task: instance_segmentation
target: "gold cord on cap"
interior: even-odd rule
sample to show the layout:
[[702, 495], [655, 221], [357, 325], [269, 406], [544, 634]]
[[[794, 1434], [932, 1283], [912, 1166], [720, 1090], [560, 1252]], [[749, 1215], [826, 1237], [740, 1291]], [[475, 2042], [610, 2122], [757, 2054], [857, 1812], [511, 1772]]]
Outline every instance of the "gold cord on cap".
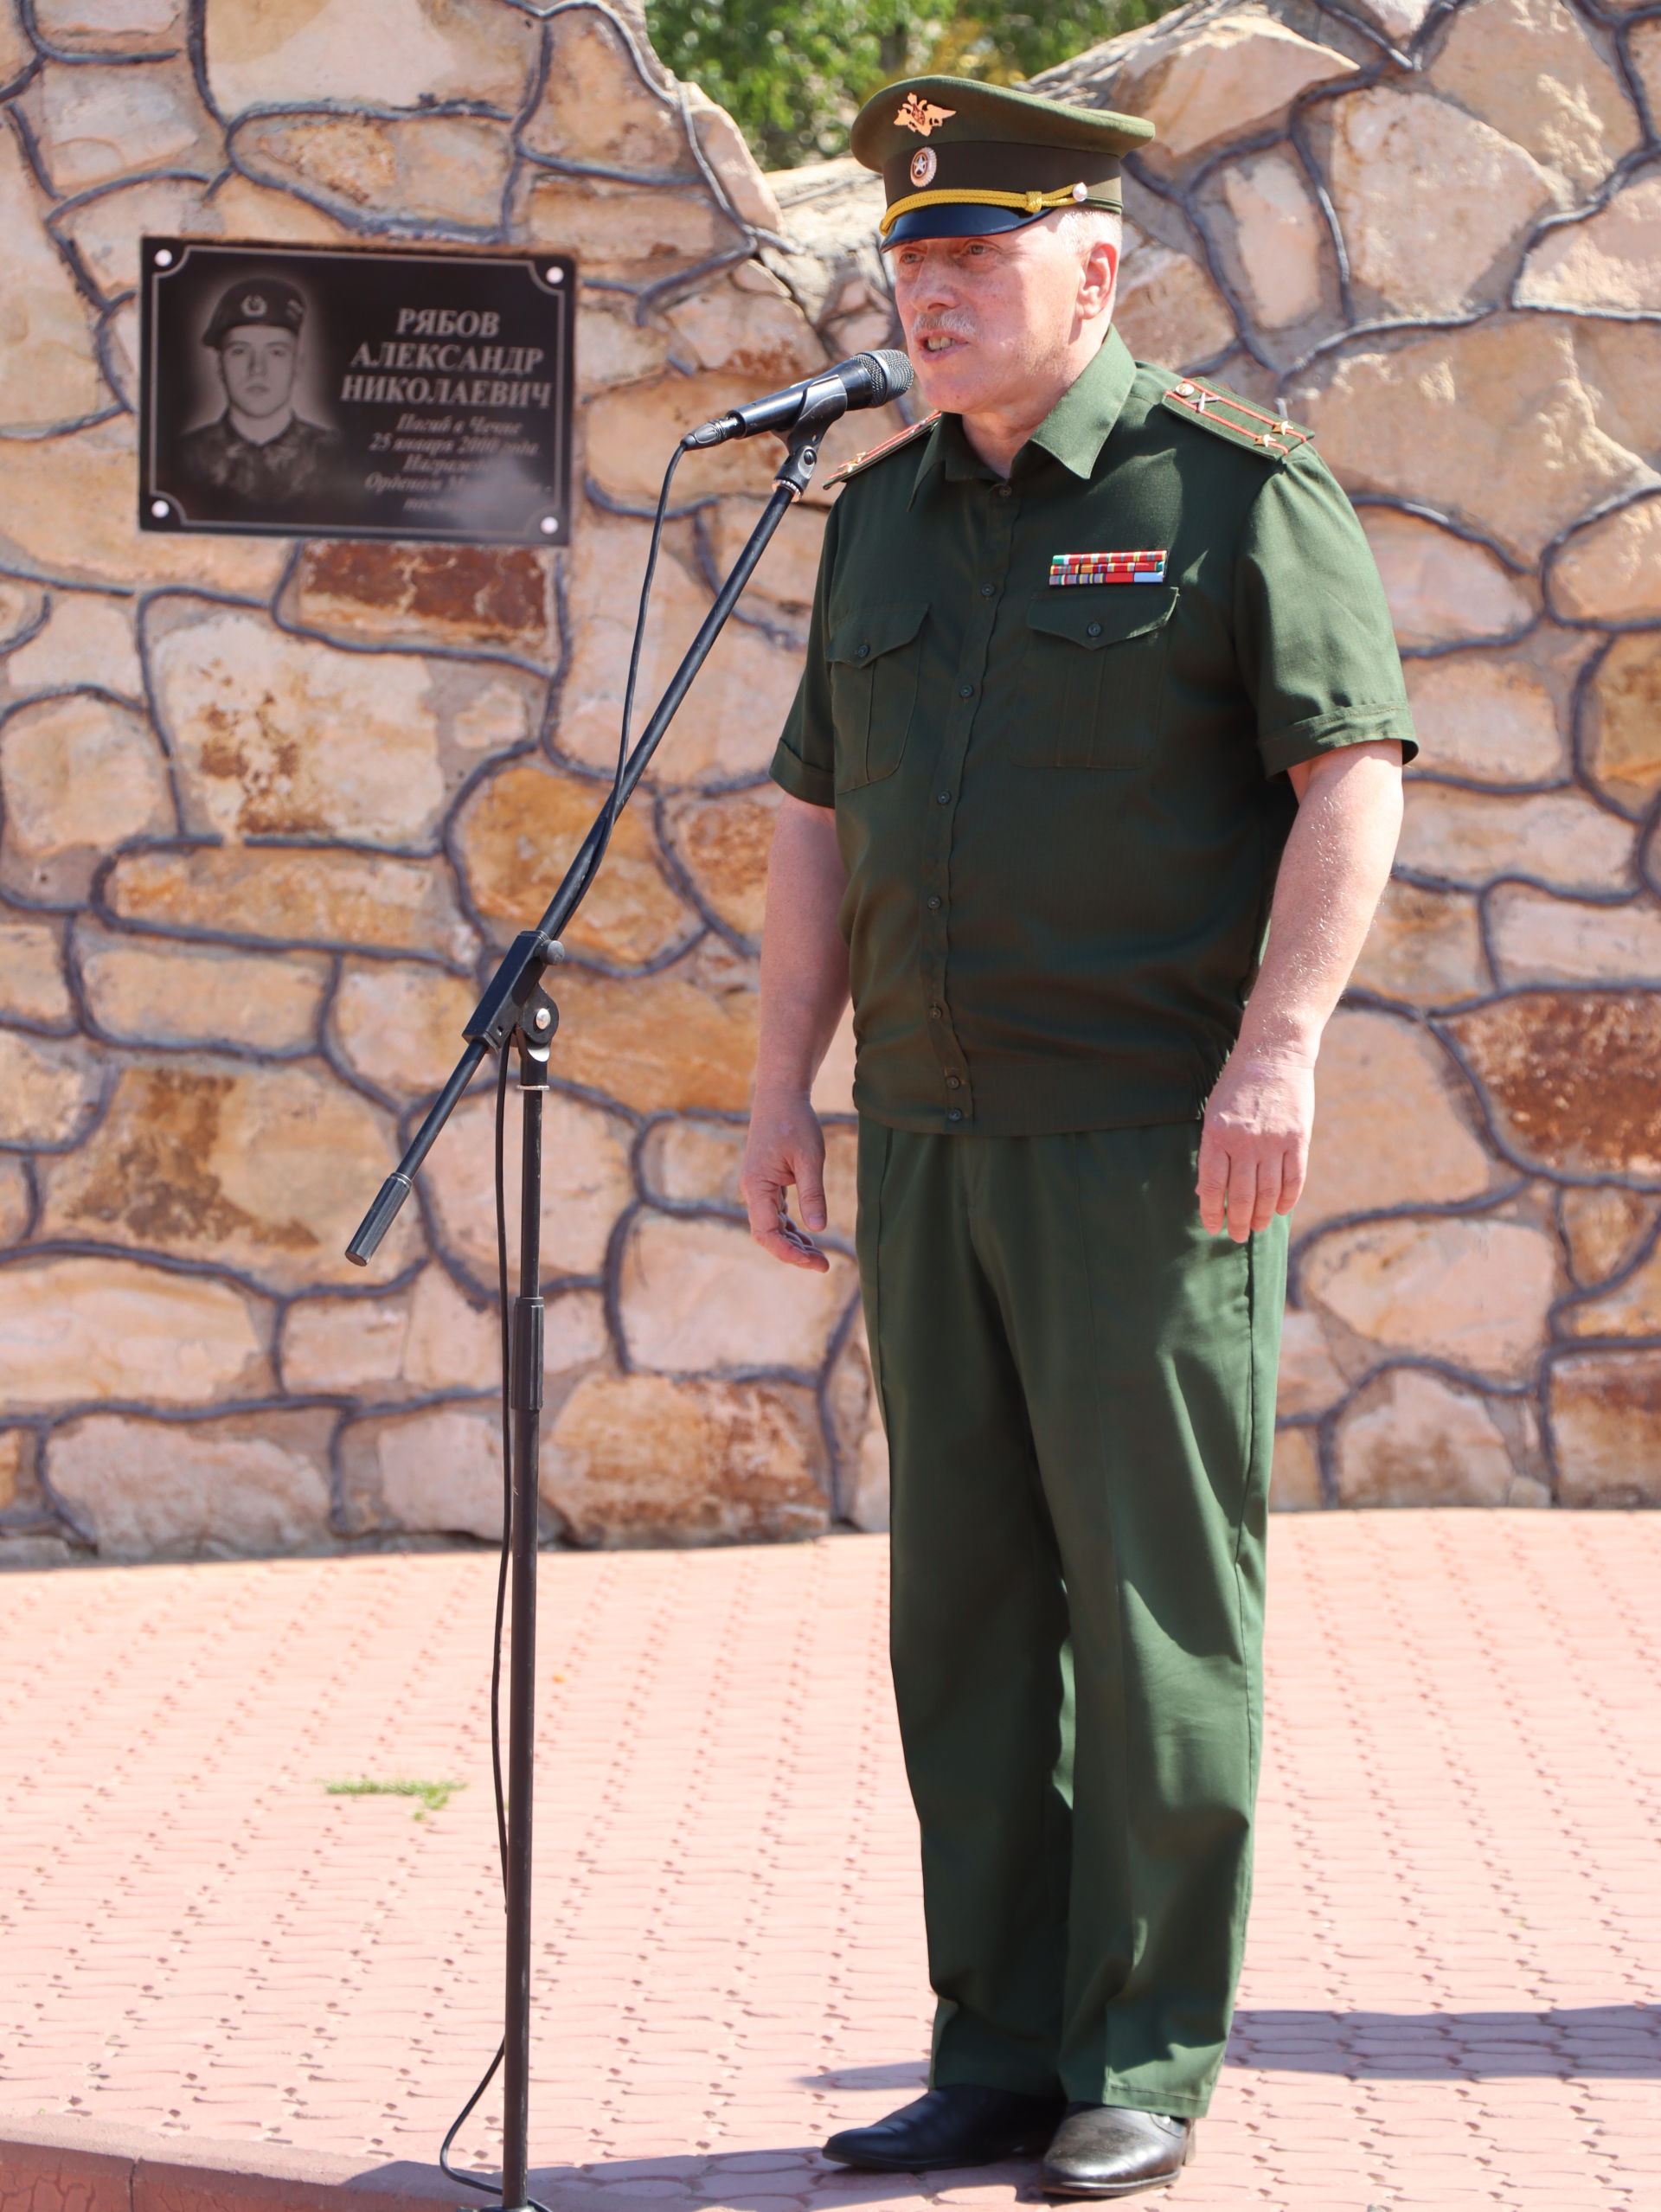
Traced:
[[[1036, 215], [1048, 209], [1079, 204], [1090, 196], [1087, 187], [1077, 183], [1047, 193], [1032, 191], [1023, 193], [987, 189], [938, 189], [914, 194], [890, 204], [878, 224], [879, 234], [885, 239], [892, 225], [903, 215], [916, 209], [943, 204], [972, 204], [1001, 207]], [[1115, 183], [1097, 187], [1098, 200], [1117, 209], [1120, 204], [1120, 189]]]

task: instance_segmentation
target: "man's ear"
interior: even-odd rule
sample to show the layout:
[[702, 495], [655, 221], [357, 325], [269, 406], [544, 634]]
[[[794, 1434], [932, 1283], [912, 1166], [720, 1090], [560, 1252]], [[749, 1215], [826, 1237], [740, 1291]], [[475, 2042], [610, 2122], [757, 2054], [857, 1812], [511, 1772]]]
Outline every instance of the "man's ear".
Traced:
[[1105, 240], [1097, 240], [1092, 246], [1081, 273], [1080, 307], [1090, 317], [1111, 312], [1115, 292], [1119, 257], [1119, 248]]

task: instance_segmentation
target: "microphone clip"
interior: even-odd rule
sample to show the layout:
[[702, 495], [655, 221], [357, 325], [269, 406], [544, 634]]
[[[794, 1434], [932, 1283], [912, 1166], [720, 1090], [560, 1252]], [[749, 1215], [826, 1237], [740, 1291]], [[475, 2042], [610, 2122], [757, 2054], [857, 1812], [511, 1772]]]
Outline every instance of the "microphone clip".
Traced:
[[786, 435], [786, 458], [773, 478], [774, 488], [788, 491], [793, 503], [799, 502], [808, 488], [819, 457], [819, 446], [824, 430], [845, 410], [845, 392], [843, 407], [837, 408], [834, 414], [807, 423], [799, 422]]

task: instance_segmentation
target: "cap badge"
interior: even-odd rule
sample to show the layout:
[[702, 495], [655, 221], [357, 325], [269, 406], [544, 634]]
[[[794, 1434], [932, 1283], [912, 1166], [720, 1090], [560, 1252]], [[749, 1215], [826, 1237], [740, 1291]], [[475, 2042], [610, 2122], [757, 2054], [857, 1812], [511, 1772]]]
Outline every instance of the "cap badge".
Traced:
[[1137, 550], [1058, 554], [1052, 556], [1049, 578], [1051, 588], [1097, 584], [1164, 583], [1168, 556], [1165, 549]]
[[918, 150], [912, 157], [909, 165], [909, 175], [912, 184], [922, 189], [930, 183], [938, 169], [938, 157], [933, 149], [926, 147]]
[[262, 295], [252, 292], [244, 297], [240, 304], [243, 314], [252, 320], [263, 319], [268, 312], [267, 303]]
[[940, 107], [922, 100], [915, 93], [908, 94], [894, 118], [895, 126], [908, 129], [927, 139], [937, 127], [956, 114], [957, 111]]

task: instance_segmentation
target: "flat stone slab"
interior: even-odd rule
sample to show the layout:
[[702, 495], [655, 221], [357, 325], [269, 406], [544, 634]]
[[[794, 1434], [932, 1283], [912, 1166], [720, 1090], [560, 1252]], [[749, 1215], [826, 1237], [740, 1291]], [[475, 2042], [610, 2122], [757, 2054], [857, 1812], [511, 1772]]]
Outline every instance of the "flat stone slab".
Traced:
[[[498, 2035], [501, 1926], [484, 1709], [494, 1561], [478, 1552], [11, 1573], [0, 1584], [0, 2212], [377, 2212], [458, 2201], [433, 2162]], [[1661, 2015], [1653, 2004], [1657, 1642], [1661, 1515], [1401, 1510], [1276, 1517], [1272, 1534], [1271, 1667], [1257, 1901], [1232, 2054], [1179, 2201], [1186, 2212], [1257, 2204], [1297, 2212], [1535, 2202], [1635, 2207], [1661, 2165]], [[886, 1679], [884, 1540], [843, 1536], [800, 1545], [546, 1556], [542, 1570], [533, 2157], [549, 2212], [799, 2212], [918, 2204], [1004, 2206], [1036, 2194], [1031, 2165], [900, 2179], [838, 2172], [816, 2150], [831, 2127], [869, 2119], [917, 2092], [928, 2039], [914, 1850]], [[331, 1781], [464, 1783], [442, 1805], [404, 1794], [330, 1794]], [[483, 2176], [495, 2159], [499, 2106], [488, 2100], [457, 2156]]]

